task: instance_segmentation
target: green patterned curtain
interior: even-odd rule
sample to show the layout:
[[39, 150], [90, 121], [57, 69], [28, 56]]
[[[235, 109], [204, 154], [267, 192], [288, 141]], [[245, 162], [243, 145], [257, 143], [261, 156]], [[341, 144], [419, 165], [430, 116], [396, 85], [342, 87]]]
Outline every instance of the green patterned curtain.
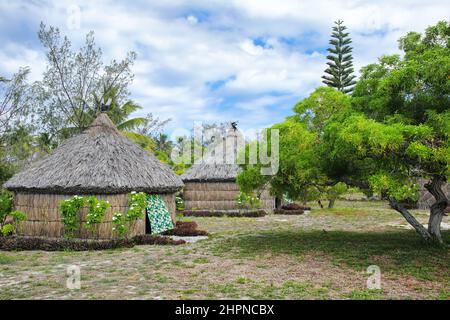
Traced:
[[164, 201], [160, 195], [147, 195], [147, 213], [151, 226], [151, 234], [159, 234], [165, 231], [173, 229], [174, 227], [169, 210], [168, 210]]

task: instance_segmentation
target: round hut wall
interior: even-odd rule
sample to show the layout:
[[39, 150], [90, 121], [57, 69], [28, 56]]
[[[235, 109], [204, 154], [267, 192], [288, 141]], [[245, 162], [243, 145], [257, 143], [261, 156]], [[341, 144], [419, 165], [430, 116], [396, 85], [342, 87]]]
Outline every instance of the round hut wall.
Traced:
[[[27, 214], [27, 220], [20, 223], [18, 233], [22, 235], [31, 236], [60, 237], [64, 236], [64, 227], [61, 220], [60, 208], [60, 203], [65, 200], [73, 197], [74, 195], [40, 194], [17, 192], [14, 198], [14, 209], [22, 211]], [[126, 213], [128, 209], [128, 204], [129, 198], [128, 194], [113, 194], [111, 195], [94, 195], [100, 200], [104, 200], [109, 201], [110, 207], [106, 212], [102, 221], [99, 225], [99, 239], [110, 239], [116, 236], [112, 230], [112, 216], [117, 212]], [[81, 210], [80, 215], [80, 219], [81, 223], [79, 233], [75, 237], [86, 238], [90, 238], [94, 237], [91, 232], [87, 231], [84, 227], [86, 220], [87, 207]], [[175, 223], [175, 209], [174, 194], [161, 194], [161, 195]], [[130, 236], [138, 235], [146, 233], [145, 222], [145, 218], [136, 222], [128, 234]]]
[[[234, 182], [191, 182], [185, 181], [184, 193], [185, 209], [188, 210], [233, 210], [238, 209], [236, 200], [239, 195], [239, 186]], [[268, 191], [264, 191], [261, 195], [261, 208], [268, 210], [272, 210], [275, 205], [275, 201]]]

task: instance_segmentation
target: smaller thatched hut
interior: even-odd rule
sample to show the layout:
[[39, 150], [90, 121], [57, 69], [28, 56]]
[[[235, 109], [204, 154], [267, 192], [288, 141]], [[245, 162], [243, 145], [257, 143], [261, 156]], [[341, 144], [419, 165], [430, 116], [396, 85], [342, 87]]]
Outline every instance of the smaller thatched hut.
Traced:
[[[221, 142], [216, 145], [201, 159], [190, 168], [181, 176], [185, 185], [183, 193], [185, 206], [185, 210], [234, 210], [239, 209], [236, 201], [240, 192], [237, 184], [236, 179], [241, 170], [240, 166], [237, 163], [239, 149], [244, 146], [244, 139], [235, 128], [230, 128]], [[260, 197], [261, 205], [262, 209], [271, 210], [275, 207], [275, 199], [270, 195], [268, 191], [263, 191]]]
[[[112, 217], [115, 212], [128, 212], [128, 194], [133, 191], [161, 195], [174, 221], [175, 213], [174, 193], [183, 186], [181, 179], [167, 165], [163, 164], [154, 156], [141, 148], [121, 134], [110, 120], [106, 113], [100, 113], [91, 126], [82, 133], [67, 140], [63, 143], [51, 154], [32, 164], [26, 169], [12, 177], [3, 187], [15, 193], [14, 202], [14, 209], [25, 212], [28, 218], [20, 227], [19, 233], [32, 236], [59, 237], [63, 235], [63, 227], [59, 210], [60, 202], [76, 195], [96, 196], [100, 200], [108, 200], [111, 206], [108, 210], [99, 229], [99, 237], [103, 239], [113, 238], [112, 225]], [[137, 222], [130, 235], [146, 234], [146, 220]], [[79, 237], [88, 237], [89, 233], [84, 229], [85, 215], [85, 209], [81, 214], [81, 225]]]

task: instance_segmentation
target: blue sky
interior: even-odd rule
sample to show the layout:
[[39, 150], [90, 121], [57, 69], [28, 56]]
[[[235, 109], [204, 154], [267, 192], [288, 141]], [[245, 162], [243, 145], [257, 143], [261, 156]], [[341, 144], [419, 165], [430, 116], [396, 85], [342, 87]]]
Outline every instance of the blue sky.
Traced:
[[[130, 49], [139, 54], [134, 69], [135, 78], [130, 88], [132, 98], [145, 108], [139, 114], [151, 112], [161, 118], [173, 118], [166, 130], [175, 136], [185, 133], [197, 121], [239, 121], [240, 127], [248, 132], [254, 131], [283, 120], [290, 113], [294, 104], [321, 84], [330, 30], [334, 20], [343, 19], [353, 38], [355, 69], [375, 61], [379, 55], [397, 53], [397, 40], [409, 30], [422, 31], [427, 26], [449, 17], [450, 5], [448, 1], [391, 0], [373, 1], [357, 0], [337, 1], [269, 0], [187, 1], [182, 0], [162, 1], [75, 1], [48, 1], [40, 0], [18, 1], [0, 0], [0, 75], [10, 75], [22, 66], [31, 66], [31, 80], [38, 80], [45, 69], [45, 55], [37, 39], [37, 33], [40, 22], [59, 27], [71, 40], [75, 47], [80, 45], [88, 31], [95, 30], [97, 44], [103, 49], [105, 64], [113, 58], [122, 59]], [[74, 8], [80, 10], [80, 25], [74, 28], [71, 20]]]

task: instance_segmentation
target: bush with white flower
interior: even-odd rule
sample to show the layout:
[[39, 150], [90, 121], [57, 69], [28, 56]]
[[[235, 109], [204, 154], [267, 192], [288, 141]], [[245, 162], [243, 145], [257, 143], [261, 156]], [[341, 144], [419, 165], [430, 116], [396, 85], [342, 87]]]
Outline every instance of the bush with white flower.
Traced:
[[70, 199], [66, 199], [60, 203], [60, 211], [62, 219], [62, 223], [64, 227], [64, 236], [67, 238], [73, 238], [80, 227], [80, 211], [85, 204], [85, 199], [81, 196], [76, 195]]
[[103, 219], [107, 210], [110, 208], [110, 203], [107, 201], [99, 201], [96, 197], [92, 196], [87, 199], [89, 206], [88, 211], [86, 215], [86, 223], [85, 227], [97, 238], [99, 237], [99, 226]]

